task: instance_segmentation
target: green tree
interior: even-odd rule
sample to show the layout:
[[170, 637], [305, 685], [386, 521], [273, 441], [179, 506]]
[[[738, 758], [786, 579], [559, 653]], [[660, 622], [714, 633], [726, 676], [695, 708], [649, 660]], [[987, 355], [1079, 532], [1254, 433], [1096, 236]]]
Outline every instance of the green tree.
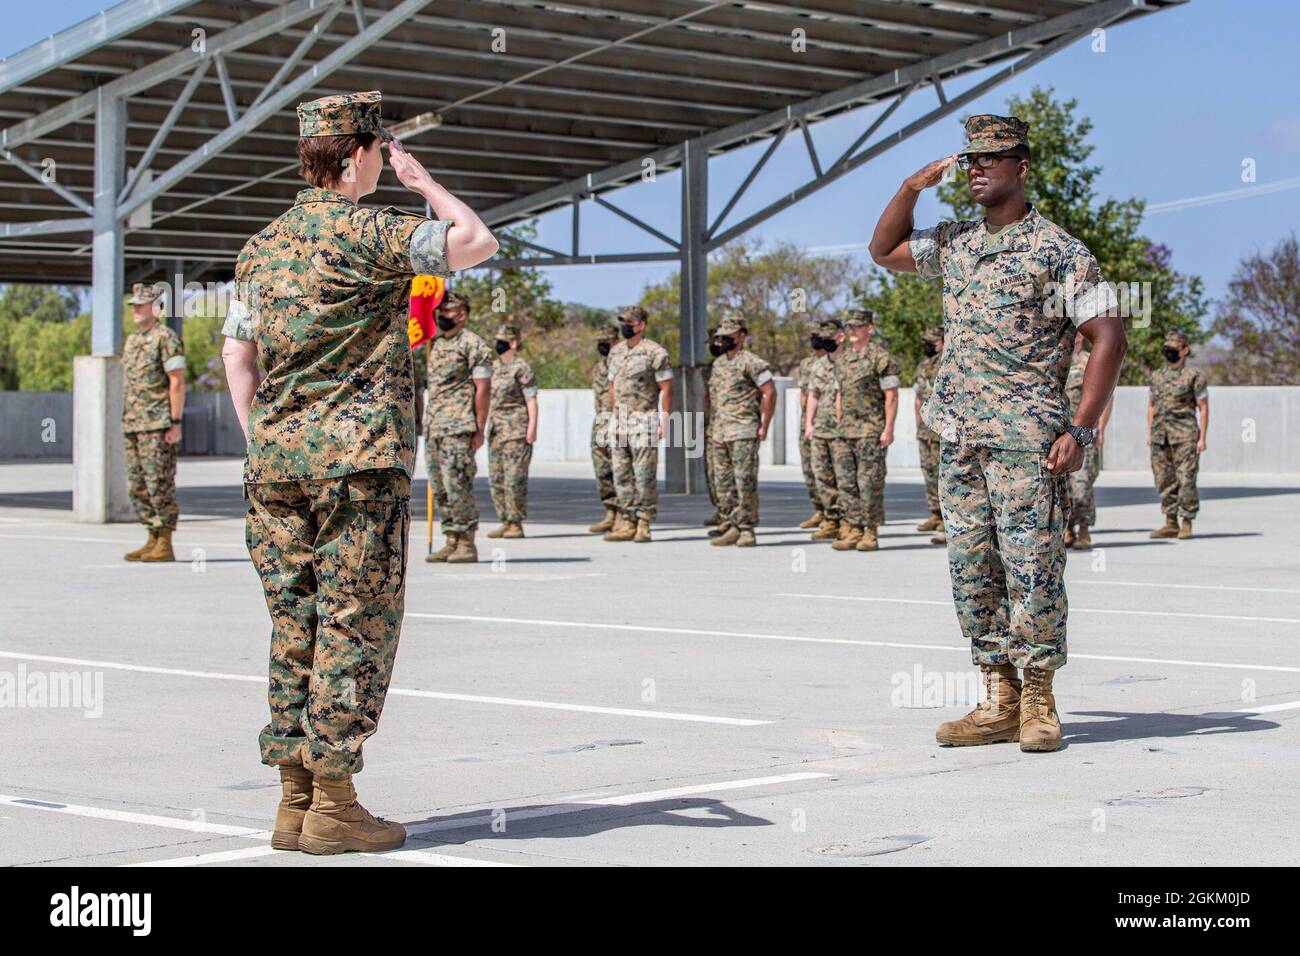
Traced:
[[1226, 340], [1230, 349], [1209, 367], [1217, 380], [1233, 385], [1300, 385], [1300, 246], [1294, 233], [1279, 242], [1270, 252], [1253, 254], [1242, 260], [1229, 283], [1227, 295], [1220, 304], [1211, 331]]
[[897, 273], [875, 269], [863, 284], [854, 288], [854, 297], [877, 315], [877, 335], [882, 344], [899, 360], [904, 381], [912, 382], [916, 366], [923, 356], [924, 328], [942, 325], [941, 283], [910, 273]]
[[[18, 351], [26, 336], [30, 336], [36, 328], [67, 323], [80, 313], [80, 301], [77, 291], [70, 287], [13, 284], [5, 286], [0, 296], [0, 390], [16, 390], [21, 388]], [[28, 348], [27, 368], [31, 369], [35, 358]], [[24, 319], [31, 319], [36, 325], [19, 328]]]
[[83, 314], [71, 320], [59, 322], [45, 321], [29, 316], [20, 320], [15, 327], [13, 336], [19, 391], [68, 391], [72, 389], [73, 357], [79, 354], [89, 354], [91, 347], [91, 318], [89, 314]]

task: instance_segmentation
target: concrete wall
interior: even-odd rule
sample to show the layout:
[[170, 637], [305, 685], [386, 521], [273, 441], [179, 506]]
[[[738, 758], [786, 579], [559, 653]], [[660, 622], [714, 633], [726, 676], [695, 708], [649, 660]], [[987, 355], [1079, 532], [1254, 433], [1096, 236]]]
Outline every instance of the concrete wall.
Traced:
[[[1212, 387], [1209, 447], [1202, 461], [1202, 470], [1217, 472], [1300, 474], [1300, 387]], [[0, 392], [0, 459], [72, 457], [72, 401], [70, 393]], [[544, 389], [539, 395], [540, 434], [533, 458], [538, 461], [589, 461], [589, 437], [594, 414], [590, 389]], [[188, 454], [243, 455], [244, 443], [226, 393], [190, 393], [187, 402], [182, 452]], [[1149, 453], [1145, 441], [1146, 387], [1119, 388], [1104, 451], [1105, 466], [1120, 470], [1149, 469]], [[778, 403], [776, 419], [760, 454], [764, 464], [798, 464], [798, 388], [788, 379], [777, 379]], [[919, 462], [915, 436], [912, 389], [900, 389], [900, 408], [888, 463], [898, 467], [917, 467]], [[486, 468], [485, 451], [480, 450], [480, 467]]]

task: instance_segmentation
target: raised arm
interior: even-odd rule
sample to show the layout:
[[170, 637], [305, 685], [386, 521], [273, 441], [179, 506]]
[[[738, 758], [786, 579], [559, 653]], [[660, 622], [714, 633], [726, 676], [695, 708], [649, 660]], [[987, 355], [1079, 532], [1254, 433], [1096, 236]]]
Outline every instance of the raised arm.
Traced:
[[472, 268], [494, 255], [500, 246], [492, 233], [471, 208], [436, 182], [423, 166], [395, 140], [389, 147], [389, 161], [395, 173], [404, 186], [424, 198], [429, 204], [437, 218], [451, 221], [453, 225], [446, 232], [446, 256], [448, 268], [454, 271]]
[[955, 155], [929, 163], [916, 173], [907, 178], [881, 214], [869, 245], [869, 250], [874, 263], [894, 271], [916, 272], [917, 268], [909, 247], [908, 240], [914, 228], [913, 214], [915, 205], [922, 191], [938, 184], [947, 168], [957, 160]]

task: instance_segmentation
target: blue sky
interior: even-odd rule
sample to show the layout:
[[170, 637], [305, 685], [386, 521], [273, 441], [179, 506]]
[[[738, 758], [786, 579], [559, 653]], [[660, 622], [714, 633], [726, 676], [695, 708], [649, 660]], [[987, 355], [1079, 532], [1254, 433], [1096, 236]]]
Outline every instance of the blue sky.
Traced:
[[[1105, 53], [1094, 52], [1087, 37], [973, 102], [966, 112], [1001, 112], [1007, 97], [1038, 85], [1053, 86], [1059, 96], [1079, 100], [1079, 111], [1093, 119], [1094, 161], [1105, 168], [1099, 184], [1103, 195], [1136, 196], [1156, 205], [1246, 189], [1243, 195], [1148, 214], [1143, 231], [1173, 249], [1175, 268], [1202, 276], [1211, 299], [1221, 296], [1239, 258], [1269, 247], [1300, 226], [1300, 106], [1295, 38], [1300, 36], [1300, 3], [1295, 0], [1192, 0], [1184, 6], [1108, 30]], [[957, 116], [944, 120], [759, 226], [749, 234], [768, 241], [787, 240], [814, 249], [861, 254], [879, 212], [902, 178], [930, 159], [953, 152], [962, 140]], [[609, 306], [635, 300], [643, 286], [674, 271], [672, 264], [560, 267], [547, 271], [559, 298]], [[91, 0], [56, 0], [50, 3], [13, 5], [0, 52], [8, 56], [108, 6]], [[811, 169], [801, 141], [790, 135], [728, 220], [734, 222], [804, 181]], [[669, 173], [652, 184], [640, 184], [610, 198], [671, 236], [678, 233], [677, 177]], [[588, 203], [583, 208], [586, 252], [620, 252], [663, 248], [636, 228]], [[710, 170], [711, 216], [716, 215], [757, 154], [753, 148], [713, 160]], [[857, 136], [875, 113], [872, 107], [814, 126], [820, 155], [834, 156]], [[885, 127], [899, 126], [930, 108], [934, 92], [919, 90]], [[564, 214], [542, 220], [540, 241], [567, 248], [568, 216]], [[936, 219], [941, 207], [929, 196], [918, 206], [918, 223]], [[1242, 163], [1253, 159], [1256, 183], [1242, 182]], [[950, 96], [981, 77], [948, 88]]]

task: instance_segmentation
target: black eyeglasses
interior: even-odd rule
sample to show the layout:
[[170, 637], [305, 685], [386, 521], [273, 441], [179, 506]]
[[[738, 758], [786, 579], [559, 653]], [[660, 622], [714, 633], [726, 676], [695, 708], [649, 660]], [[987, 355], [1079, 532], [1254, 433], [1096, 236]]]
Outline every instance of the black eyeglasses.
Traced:
[[983, 154], [965, 155], [958, 157], [957, 165], [960, 170], [967, 171], [974, 165], [978, 165], [980, 168], [987, 169], [995, 165], [1000, 160], [1008, 158], [1021, 158], [1012, 153], [999, 153], [995, 154], [981, 153]]

